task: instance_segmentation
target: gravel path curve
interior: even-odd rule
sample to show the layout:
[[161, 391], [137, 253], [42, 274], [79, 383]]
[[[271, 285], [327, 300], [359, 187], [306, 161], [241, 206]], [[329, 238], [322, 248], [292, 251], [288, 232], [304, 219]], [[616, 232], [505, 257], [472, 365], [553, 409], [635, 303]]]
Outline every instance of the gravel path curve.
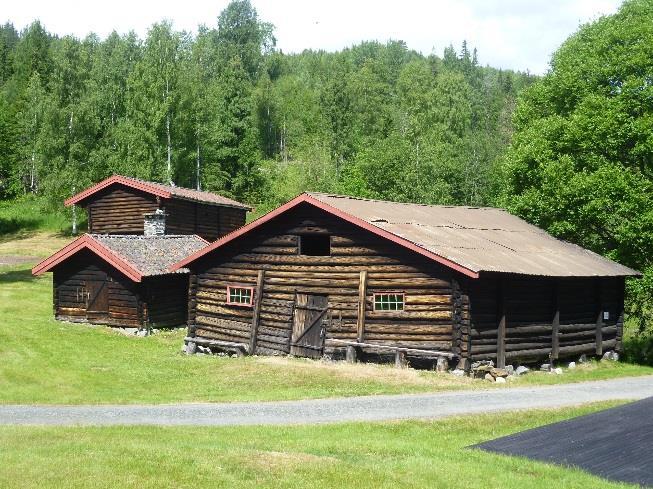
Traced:
[[0, 405], [0, 425], [250, 425], [272, 424], [277, 425], [308, 424], [353, 421], [373, 421], [420, 418], [433, 419], [459, 415], [541, 408], [552, 408], [605, 400], [626, 399], [634, 400], [653, 396], [653, 376], [637, 377], [540, 387], [520, 387], [473, 391], [463, 391], [431, 394], [393, 395], [294, 401], [238, 403], [221, 403], [154, 405], [35, 406], [19, 405]]

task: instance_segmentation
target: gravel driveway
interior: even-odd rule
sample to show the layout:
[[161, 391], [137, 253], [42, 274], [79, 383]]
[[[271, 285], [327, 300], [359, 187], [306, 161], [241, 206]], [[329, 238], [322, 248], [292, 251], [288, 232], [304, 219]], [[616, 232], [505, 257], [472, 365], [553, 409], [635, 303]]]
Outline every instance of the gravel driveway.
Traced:
[[373, 421], [416, 418], [433, 419], [459, 415], [575, 405], [589, 402], [622, 399], [638, 399], [653, 396], [653, 375], [610, 380], [541, 387], [525, 387], [430, 394], [373, 396], [299, 401], [154, 405], [39, 406], [11, 405], [0, 406], [0, 424], [9, 425], [248, 425], [272, 424], [279, 425], [325, 423], [349, 421]]

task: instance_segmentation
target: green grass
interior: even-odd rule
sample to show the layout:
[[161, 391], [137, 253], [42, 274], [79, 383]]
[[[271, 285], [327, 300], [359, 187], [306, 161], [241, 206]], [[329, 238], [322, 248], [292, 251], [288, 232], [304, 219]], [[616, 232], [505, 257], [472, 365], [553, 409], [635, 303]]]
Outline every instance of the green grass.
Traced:
[[491, 488], [522, 489], [635, 487], [628, 485], [611, 483], [581, 471], [518, 458], [496, 455], [464, 447], [511, 433], [595, 411], [613, 405], [604, 403], [572, 409], [537, 411], [456, 418], [440, 421], [412, 421], [388, 423], [354, 423], [331, 425], [280, 427], [82, 427], [0, 427], [0, 488], [192, 488], [268, 488], [339, 487], [374, 488]]
[[[183, 330], [166, 332], [146, 338], [128, 337], [107, 328], [54, 321], [52, 314], [51, 275], [32, 278], [28, 265], [0, 268], [0, 402], [5, 403], [77, 404], [84, 403], [158, 403], [192, 401], [235, 401], [274, 400], [379, 394], [429, 392], [457, 389], [488, 388], [491, 384], [434, 372], [394, 368], [390, 365], [348, 364], [289, 358], [249, 357], [187, 356], [181, 353]], [[581, 381], [653, 373], [653, 368], [627, 364], [593, 363], [558, 376], [536, 372], [515, 380], [509, 385], [531, 385]], [[41, 247], [50, 242], [55, 249], [61, 243], [41, 240]], [[37, 245], [31, 244], [26, 247], [32, 249]]]

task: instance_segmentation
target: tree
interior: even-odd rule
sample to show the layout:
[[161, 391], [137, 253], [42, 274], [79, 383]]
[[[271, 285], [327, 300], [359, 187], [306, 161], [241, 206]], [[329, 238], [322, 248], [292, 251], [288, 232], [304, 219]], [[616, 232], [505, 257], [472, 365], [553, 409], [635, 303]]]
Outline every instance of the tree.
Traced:
[[[501, 203], [523, 217], [562, 238], [567, 239], [628, 265], [653, 274], [653, 105], [653, 3], [645, 0], [628, 0], [617, 13], [581, 27], [579, 31], [568, 39], [553, 56], [550, 72], [521, 95], [515, 116], [515, 135], [503, 169], [505, 179]], [[646, 299], [650, 304], [652, 297], [649, 289]]]
[[257, 12], [248, 0], [232, 0], [229, 4], [221, 13], [218, 19], [218, 27], [216, 35], [216, 41], [219, 51], [219, 57], [224, 61], [237, 57], [243, 70], [247, 73], [250, 82], [254, 83], [258, 78], [264, 55], [270, 52], [274, 48], [276, 41], [273, 35], [273, 28], [271, 24], [259, 21]]

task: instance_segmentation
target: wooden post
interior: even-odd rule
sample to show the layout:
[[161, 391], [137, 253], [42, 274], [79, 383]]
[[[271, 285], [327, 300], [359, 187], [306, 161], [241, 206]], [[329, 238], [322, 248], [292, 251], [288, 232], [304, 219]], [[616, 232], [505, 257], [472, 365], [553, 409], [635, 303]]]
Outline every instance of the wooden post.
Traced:
[[602, 287], [602, 283], [600, 278], [598, 278], [596, 286], [596, 301], [597, 307], [596, 330], [595, 336], [596, 346], [596, 355], [600, 357], [603, 353], [602, 346], [603, 337], [602, 339], [603, 317], [603, 306]]
[[622, 340], [623, 338], [624, 304], [625, 280], [622, 278], [620, 278], [617, 285], [618, 289], [617, 313], [615, 318], [616, 326], [616, 338], [615, 351], [621, 354], [623, 350]]
[[559, 338], [560, 316], [560, 309], [559, 284], [556, 279], [553, 286], [553, 309], [552, 332], [552, 342], [551, 359], [554, 360], [558, 359], [559, 355]]
[[357, 353], [355, 347], [351, 345], [350, 345], [346, 347], [346, 362], [349, 363], [356, 363], [357, 355]]
[[445, 372], [448, 370], [449, 364], [447, 358], [441, 356], [437, 358], [436, 365], [436, 371], [439, 372]]
[[398, 368], [402, 368], [406, 367], [407, 363], [406, 358], [406, 354], [405, 350], [399, 349], [398, 348], [395, 352], [395, 367]]
[[252, 355], [255, 353], [259, 324], [261, 304], [263, 293], [263, 288], [265, 276], [265, 270], [258, 270], [257, 281], [255, 292], [253, 314], [249, 347], [249, 354]]
[[505, 351], [506, 329], [506, 307], [505, 300], [504, 279], [501, 277], [498, 287], [498, 304], [499, 318], [497, 336], [497, 368], [505, 368]]
[[358, 305], [357, 328], [357, 338], [358, 342], [364, 342], [365, 324], [366, 305], [367, 283], [367, 271], [363, 270], [365, 271], [360, 271], [359, 292]]

